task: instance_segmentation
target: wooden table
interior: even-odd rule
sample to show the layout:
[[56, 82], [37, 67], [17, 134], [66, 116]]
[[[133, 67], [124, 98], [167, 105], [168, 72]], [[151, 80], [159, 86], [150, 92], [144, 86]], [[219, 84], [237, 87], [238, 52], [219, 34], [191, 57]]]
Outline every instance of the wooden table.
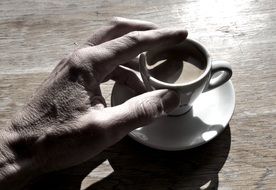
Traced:
[[[119, 16], [146, 20], [154, 22], [163, 27], [172, 26], [182, 27], [189, 30], [189, 37], [197, 40], [204, 44], [215, 58], [229, 61], [232, 65], [234, 73], [232, 80], [236, 91], [236, 108], [230, 124], [221, 135], [205, 145], [191, 150], [174, 152], [159, 151], [148, 148], [135, 142], [127, 137], [92, 160], [86, 163], [81, 167], [50, 174], [32, 184], [33, 189], [85, 189], [89, 190], [100, 189], [147, 189], [151, 190], [214, 189], [230, 190], [243, 189], [275, 189], [276, 183], [276, 2], [272, 0], [231, 0], [204, 0], [200, 1], [192, 0], [127, 1], [119, 0], [102, 1], [98, 0], [77, 2], [70, 0], [49, 1], [45, 0], [0, 0], [0, 126], [4, 127], [13, 114], [20, 108], [29, 97], [37, 86], [43, 81], [58, 62], [75, 48], [74, 42], [81, 43], [97, 28], [103, 25], [114, 16]], [[109, 82], [102, 85], [104, 95], [110, 103], [110, 94], [113, 83]]]

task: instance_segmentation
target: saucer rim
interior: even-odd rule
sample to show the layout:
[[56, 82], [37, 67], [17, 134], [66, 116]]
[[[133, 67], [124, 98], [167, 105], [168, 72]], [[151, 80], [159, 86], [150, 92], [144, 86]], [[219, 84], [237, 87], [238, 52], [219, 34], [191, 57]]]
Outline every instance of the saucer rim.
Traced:
[[[231, 116], [229, 118], [226, 124], [220, 129], [222, 130], [218, 130], [216, 135], [209, 139], [205, 141], [202, 141], [196, 144], [194, 144], [190, 146], [169, 147], [157, 146], [150, 144], [145, 141], [141, 140], [141, 139], [136, 137], [132, 132], [136, 130], [136, 129], [128, 133], [128, 136], [137, 142], [147, 147], [159, 150], [168, 151], [177, 151], [186, 150], [198, 147], [207, 143], [211, 141], [221, 134], [229, 124], [234, 114], [236, 107], [236, 95], [233, 83], [231, 80], [229, 80], [224, 84], [229, 83], [230, 86], [233, 96], [232, 96], [234, 104], [233, 108], [231, 112]], [[112, 98], [114, 94], [114, 86], [115, 86], [117, 82], [116, 82], [113, 87], [111, 95], [111, 104], [113, 107], [113, 103]]]

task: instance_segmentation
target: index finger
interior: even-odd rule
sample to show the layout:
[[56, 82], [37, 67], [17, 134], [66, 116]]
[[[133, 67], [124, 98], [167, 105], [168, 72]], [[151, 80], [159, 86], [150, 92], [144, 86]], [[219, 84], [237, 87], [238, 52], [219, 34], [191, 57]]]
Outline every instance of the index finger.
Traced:
[[134, 19], [129, 19], [120, 17], [116, 17], [111, 20], [110, 24], [106, 26], [101, 28], [95, 32], [91, 36], [87, 41], [86, 44], [92, 46], [98, 45], [107, 41], [117, 38], [126, 34], [132, 31], [141, 31], [153, 29], [155, 29], [158, 27], [155, 24], [147, 21], [138, 20]]
[[141, 53], [145, 51], [152, 50], [160, 46], [168, 46], [172, 45], [177, 44], [185, 40], [188, 34], [187, 30], [179, 29], [165, 28], [167, 29], [160, 29], [144, 31], [139, 31], [131, 32], [123, 36], [107, 42], [101, 44], [97, 46], [85, 48], [89, 59], [93, 64], [93, 69], [97, 74], [97, 69], [101, 75], [97, 77], [99, 81], [102, 81], [105, 77], [107, 75], [113, 71], [119, 64], [123, 64], [132, 59]]

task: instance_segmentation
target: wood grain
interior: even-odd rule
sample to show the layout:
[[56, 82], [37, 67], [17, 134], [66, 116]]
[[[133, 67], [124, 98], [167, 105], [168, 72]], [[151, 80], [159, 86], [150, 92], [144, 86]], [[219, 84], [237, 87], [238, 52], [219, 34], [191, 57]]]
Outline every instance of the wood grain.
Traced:
[[[276, 185], [276, 55], [276, 4], [274, 0], [246, 0], [242, 1], [214, 0], [207, 1], [193, 0], [186, 1], [176, 0], [133, 1], [115, 0], [77, 1], [17, 0], [0, 0], [0, 124], [3, 128], [12, 116], [24, 103], [59, 61], [76, 48], [74, 42], [81, 43], [96, 29], [103, 25], [114, 16], [119, 16], [146, 20], [154, 22], [163, 27], [175, 26], [188, 29], [190, 38], [200, 41], [208, 49], [215, 59], [230, 61], [232, 65], [234, 73], [232, 80], [236, 91], [236, 108], [229, 127], [215, 140], [201, 147], [187, 151], [173, 152], [156, 151], [145, 147], [127, 138], [104, 152], [96, 158], [86, 163], [81, 167], [51, 174], [32, 185], [38, 189], [172, 189], [197, 189], [201, 188], [229, 190], [244, 189], [274, 189]], [[113, 83], [108, 81], [102, 87], [104, 95], [110, 104], [110, 95]]]

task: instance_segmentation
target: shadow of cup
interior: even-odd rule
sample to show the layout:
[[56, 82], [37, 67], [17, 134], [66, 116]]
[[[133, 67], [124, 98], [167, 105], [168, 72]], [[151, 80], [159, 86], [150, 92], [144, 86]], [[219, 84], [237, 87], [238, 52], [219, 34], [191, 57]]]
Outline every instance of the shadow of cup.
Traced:
[[108, 156], [108, 159], [114, 171], [111, 175], [92, 185], [85, 190], [106, 189], [112, 189], [116, 186], [116, 189], [130, 189], [134, 190], [143, 189], [149, 190], [156, 189], [160, 190], [165, 189], [217, 189], [219, 181], [218, 178], [218, 174], [227, 159], [231, 143], [231, 137], [230, 128], [228, 125], [225, 130], [216, 138], [204, 145], [193, 149], [181, 151], [172, 151], [174, 152], [156, 150], [144, 146], [127, 137], [109, 150], [113, 153]]

